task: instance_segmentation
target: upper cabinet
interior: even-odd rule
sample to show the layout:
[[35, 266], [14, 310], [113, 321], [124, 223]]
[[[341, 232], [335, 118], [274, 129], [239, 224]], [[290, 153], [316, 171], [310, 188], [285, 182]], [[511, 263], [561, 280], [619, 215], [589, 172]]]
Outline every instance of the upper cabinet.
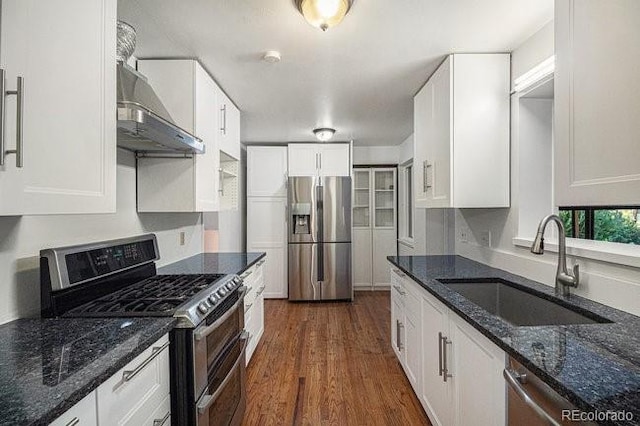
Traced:
[[162, 155], [150, 156], [146, 155], [138, 158], [138, 212], [206, 212], [235, 209], [238, 203], [239, 167], [240, 144], [239, 139], [239, 127], [234, 131], [237, 136], [237, 149], [233, 149], [235, 156], [220, 149], [224, 117], [220, 105], [221, 99], [231, 104], [203, 67], [196, 60], [139, 60], [137, 69], [146, 76], [176, 124], [202, 139], [205, 145], [205, 154], [197, 154], [188, 158]]
[[450, 54], [414, 98], [414, 175], [416, 208], [485, 208], [508, 207], [510, 201], [509, 124], [510, 54]]
[[287, 197], [287, 146], [247, 146], [247, 197]]
[[223, 91], [219, 90], [219, 95], [218, 104], [220, 117], [219, 136], [220, 143], [218, 148], [233, 158], [240, 159], [240, 111], [226, 95]]
[[351, 170], [351, 165], [350, 144], [346, 143], [335, 143], [331, 144], [315, 143], [308, 144], [289, 144], [288, 149], [288, 154], [289, 176], [350, 176]]
[[561, 206], [608, 206], [640, 204], [640, 109], [640, 81], [637, 74], [640, 69], [640, 2], [633, 0], [600, 1], [596, 0], [557, 0], [555, 4], [555, 46], [556, 50], [554, 156], [555, 204]]
[[[10, 92], [5, 96], [4, 137], [0, 142], [0, 157], [4, 158], [4, 165], [0, 165], [0, 215], [94, 213], [110, 213], [116, 210], [116, 63], [115, 59], [117, 2], [113, 0], [52, 0], [44, 2], [33, 0], [3, 0], [1, 6], [0, 67], [4, 72], [4, 79], [0, 78], [1, 93]], [[70, 50], [79, 53], [67, 60]]]

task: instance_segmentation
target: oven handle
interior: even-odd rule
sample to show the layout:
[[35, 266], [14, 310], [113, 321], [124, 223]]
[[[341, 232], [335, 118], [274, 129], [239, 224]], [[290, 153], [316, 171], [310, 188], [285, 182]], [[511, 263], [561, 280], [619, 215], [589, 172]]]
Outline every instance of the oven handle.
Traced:
[[194, 331], [194, 337], [197, 342], [205, 338], [210, 334], [222, 323], [229, 318], [240, 304], [244, 304], [244, 297], [247, 292], [247, 287], [242, 285], [239, 289], [240, 295], [238, 301], [218, 319], [212, 324], [200, 330]]
[[199, 414], [203, 413], [217, 400], [221, 393], [232, 377], [233, 373], [244, 359], [244, 354], [247, 346], [248, 338], [248, 333], [245, 331], [243, 331], [239, 339], [243, 342], [240, 355], [232, 367], [227, 375], [220, 384], [215, 392], [211, 395], [207, 394], [203, 395], [199, 402], [197, 404], [197, 409]]

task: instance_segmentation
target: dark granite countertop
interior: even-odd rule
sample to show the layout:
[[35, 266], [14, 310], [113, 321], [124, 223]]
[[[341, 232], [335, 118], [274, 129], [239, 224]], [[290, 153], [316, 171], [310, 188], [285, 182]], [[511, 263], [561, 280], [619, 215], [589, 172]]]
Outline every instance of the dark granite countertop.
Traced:
[[174, 327], [174, 318], [115, 318], [85, 319], [21, 319], [0, 326], [0, 414], [0, 425], [43, 425], [49, 423], [74, 405]]
[[632, 413], [634, 420], [608, 423], [640, 425], [640, 317], [635, 316], [578, 296], [561, 297], [561, 302], [579, 311], [591, 312], [613, 322], [602, 324], [588, 324], [553, 326], [515, 326], [491, 314], [439, 282], [439, 279], [485, 278], [502, 279], [532, 290], [546, 299], [557, 300], [552, 287], [458, 256], [391, 256], [387, 259], [501, 348], [582, 410], [587, 411], [626, 411]]
[[158, 274], [168, 275], [173, 274], [240, 274], [267, 255], [263, 252], [241, 252], [237, 253], [202, 253], [165, 266], [158, 269]]

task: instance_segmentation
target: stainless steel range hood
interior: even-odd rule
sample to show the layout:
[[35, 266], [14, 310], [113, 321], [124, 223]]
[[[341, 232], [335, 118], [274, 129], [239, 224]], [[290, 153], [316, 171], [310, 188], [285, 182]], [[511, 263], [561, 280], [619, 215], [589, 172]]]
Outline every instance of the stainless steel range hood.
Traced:
[[176, 125], [166, 109], [147, 81], [145, 77], [126, 64], [127, 59], [131, 56], [135, 47], [135, 30], [127, 24], [119, 21], [118, 26], [117, 98], [117, 146], [141, 155], [148, 154], [172, 154], [187, 155], [204, 153], [205, 147], [202, 140]]

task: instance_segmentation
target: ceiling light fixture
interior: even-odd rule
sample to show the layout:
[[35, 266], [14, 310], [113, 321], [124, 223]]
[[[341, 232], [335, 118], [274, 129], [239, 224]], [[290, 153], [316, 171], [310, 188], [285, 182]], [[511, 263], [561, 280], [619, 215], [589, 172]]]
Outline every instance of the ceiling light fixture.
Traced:
[[330, 140], [334, 135], [336, 131], [335, 129], [331, 128], [317, 128], [313, 130], [313, 132], [317, 139], [322, 142], [326, 142]]
[[324, 31], [340, 23], [349, 11], [352, 5], [354, 0], [295, 0], [299, 11], [312, 26], [319, 28]]
[[270, 50], [265, 53], [263, 57], [263, 60], [268, 63], [272, 64], [280, 62], [281, 58], [281, 56], [280, 52], [274, 50]]

